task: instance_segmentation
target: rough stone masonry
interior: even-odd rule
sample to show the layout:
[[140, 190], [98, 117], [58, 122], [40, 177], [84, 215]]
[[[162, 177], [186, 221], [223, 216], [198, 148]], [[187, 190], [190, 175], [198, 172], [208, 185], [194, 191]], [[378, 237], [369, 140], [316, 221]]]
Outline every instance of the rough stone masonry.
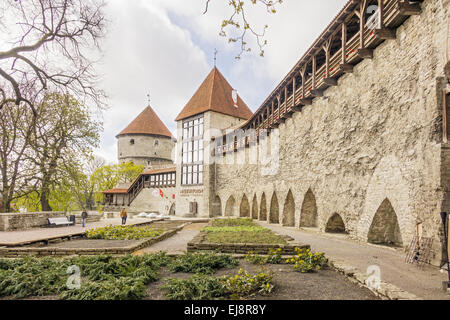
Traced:
[[[327, 89], [323, 97], [314, 99], [312, 105], [306, 106], [283, 123], [266, 139], [270, 150], [270, 139], [279, 140], [279, 167], [273, 174], [263, 175], [261, 164], [215, 164], [215, 190], [210, 193], [219, 196], [211, 201], [220, 206], [219, 214], [248, 215], [271, 222], [300, 227], [317, 227], [324, 232], [330, 219], [334, 229], [337, 215], [341, 218], [342, 226], [350, 235], [363, 241], [396, 245], [407, 247], [416, 233], [435, 239], [434, 262], [438, 264], [441, 257], [442, 231], [439, 213], [445, 211], [450, 212], [450, 146], [443, 141], [443, 88], [450, 78], [450, 67], [448, 55], [448, 1], [426, 0], [421, 4], [422, 14], [409, 17], [396, 31], [396, 39], [386, 40], [373, 51], [373, 59], [365, 59], [354, 67], [354, 71], [339, 78], [338, 85]], [[247, 161], [251, 154], [260, 154], [261, 142], [255, 146], [227, 154], [221, 163], [231, 163], [243, 155]]]

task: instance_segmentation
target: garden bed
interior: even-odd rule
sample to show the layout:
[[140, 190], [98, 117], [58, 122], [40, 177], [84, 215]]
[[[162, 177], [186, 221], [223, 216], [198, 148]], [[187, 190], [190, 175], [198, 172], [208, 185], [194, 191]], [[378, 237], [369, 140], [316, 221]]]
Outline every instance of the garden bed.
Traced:
[[[294, 265], [284, 260], [275, 260], [256, 265], [248, 259], [236, 259], [229, 255], [212, 253], [195, 253], [172, 257], [161, 252], [156, 254], [149, 254], [138, 256], [130, 255], [115, 257], [105, 255], [67, 258], [48, 258], [0, 259], [0, 299], [54, 300], [59, 299], [82, 300], [138, 300], [143, 299], [188, 300], [237, 299], [284, 299], [288, 300], [309, 299], [377, 299], [370, 291], [348, 281], [345, 276], [327, 268], [306, 273], [298, 272]], [[68, 280], [75, 274], [67, 271], [72, 266], [78, 267], [80, 286], [76, 288], [67, 287]], [[78, 282], [68, 282], [74, 286]]]
[[262, 227], [258, 225], [248, 218], [228, 218], [226, 219], [215, 219], [187, 244], [187, 251], [192, 252], [205, 250], [236, 254], [246, 254], [250, 252], [258, 254], [266, 254], [272, 249], [282, 248], [284, 255], [296, 255], [295, 249], [310, 249], [309, 245], [298, 243], [289, 238], [283, 237], [266, 228]]
[[[168, 227], [162, 227], [163, 221], [152, 230], [159, 230], [156, 232], [143, 232], [137, 231], [137, 238], [125, 231], [122, 233], [115, 228], [111, 233], [105, 233], [107, 229], [103, 228], [99, 228], [100, 232], [92, 232], [97, 237], [91, 240], [87, 239], [67, 241], [40, 247], [14, 247], [0, 248], [0, 257], [6, 257], [13, 258], [31, 256], [35, 256], [39, 257], [46, 256], [59, 256], [82, 255], [97, 255], [101, 254], [122, 255], [129, 254], [142, 249], [160, 241], [167, 239], [175, 234], [190, 222], [185, 222], [176, 224], [172, 224]], [[103, 236], [106, 234], [110, 235], [117, 240], [113, 240], [108, 236]], [[125, 230], [133, 230], [133, 226], [129, 226]], [[143, 234], [150, 237], [140, 239]], [[122, 235], [129, 235], [125, 240]], [[144, 229], [149, 227], [140, 227]]]

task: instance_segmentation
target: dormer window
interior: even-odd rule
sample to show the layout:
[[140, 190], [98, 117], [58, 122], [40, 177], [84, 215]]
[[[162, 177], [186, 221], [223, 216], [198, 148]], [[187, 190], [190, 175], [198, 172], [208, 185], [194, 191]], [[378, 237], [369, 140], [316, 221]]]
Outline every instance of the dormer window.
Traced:
[[130, 141], [130, 145], [134, 145], [135, 141], [136, 140], [132, 139]]

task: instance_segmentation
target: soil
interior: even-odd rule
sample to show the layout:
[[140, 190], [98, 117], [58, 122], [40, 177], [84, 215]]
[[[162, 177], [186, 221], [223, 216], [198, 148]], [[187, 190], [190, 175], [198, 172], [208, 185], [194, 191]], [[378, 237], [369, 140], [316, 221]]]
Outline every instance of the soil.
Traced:
[[[333, 270], [329, 269], [321, 270], [315, 273], [300, 273], [292, 270], [292, 266], [287, 264], [256, 266], [242, 259], [236, 268], [219, 270], [214, 276], [233, 275], [237, 274], [240, 268], [245, 270], [250, 273], [259, 273], [263, 267], [266, 272], [271, 270], [275, 273], [273, 280], [275, 287], [271, 294], [266, 296], [258, 295], [246, 298], [249, 300], [380, 300], [371, 291], [365, 288], [351, 282], [343, 275]], [[164, 292], [161, 288], [167, 278], [187, 279], [193, 274], [183, 273], [171, 273], [166, 269], [160, 270], [160, 279], [156, 282], [152, 283], [148, 285], [148, 295], [147, 300], [165, 300]]]

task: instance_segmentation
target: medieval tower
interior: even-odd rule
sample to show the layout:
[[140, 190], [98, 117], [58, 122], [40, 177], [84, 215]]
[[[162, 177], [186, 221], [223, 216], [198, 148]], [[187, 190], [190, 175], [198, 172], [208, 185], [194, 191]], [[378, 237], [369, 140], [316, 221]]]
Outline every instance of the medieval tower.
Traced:
[[218, 69], [214, 67], [195, 93], [176, 118], [178, 131], [177, 144], [177, 166], [177, 190], [176, 203], [177, 211], [188, 216], [199, 216], [208, 217], [215, 211], [214, 206], [215, 192], [214, 188], [215, 182], [215, 165], [208, 161], [211, 141], [214, 136], [221, 136], [224, 130], [234, 128], [241, 125], [253, 115], [248, 107]]
[[163, 168], [173, 165], [172, 156], [172, 151], [175, 145], [175, 140], [168, 129], [149, 105], [123, 130], [115, 137], [118, 139], [118, 157], [119, 163], [129, 162], [130, 161], [138, 165], [142, 165], [147, 168]]

